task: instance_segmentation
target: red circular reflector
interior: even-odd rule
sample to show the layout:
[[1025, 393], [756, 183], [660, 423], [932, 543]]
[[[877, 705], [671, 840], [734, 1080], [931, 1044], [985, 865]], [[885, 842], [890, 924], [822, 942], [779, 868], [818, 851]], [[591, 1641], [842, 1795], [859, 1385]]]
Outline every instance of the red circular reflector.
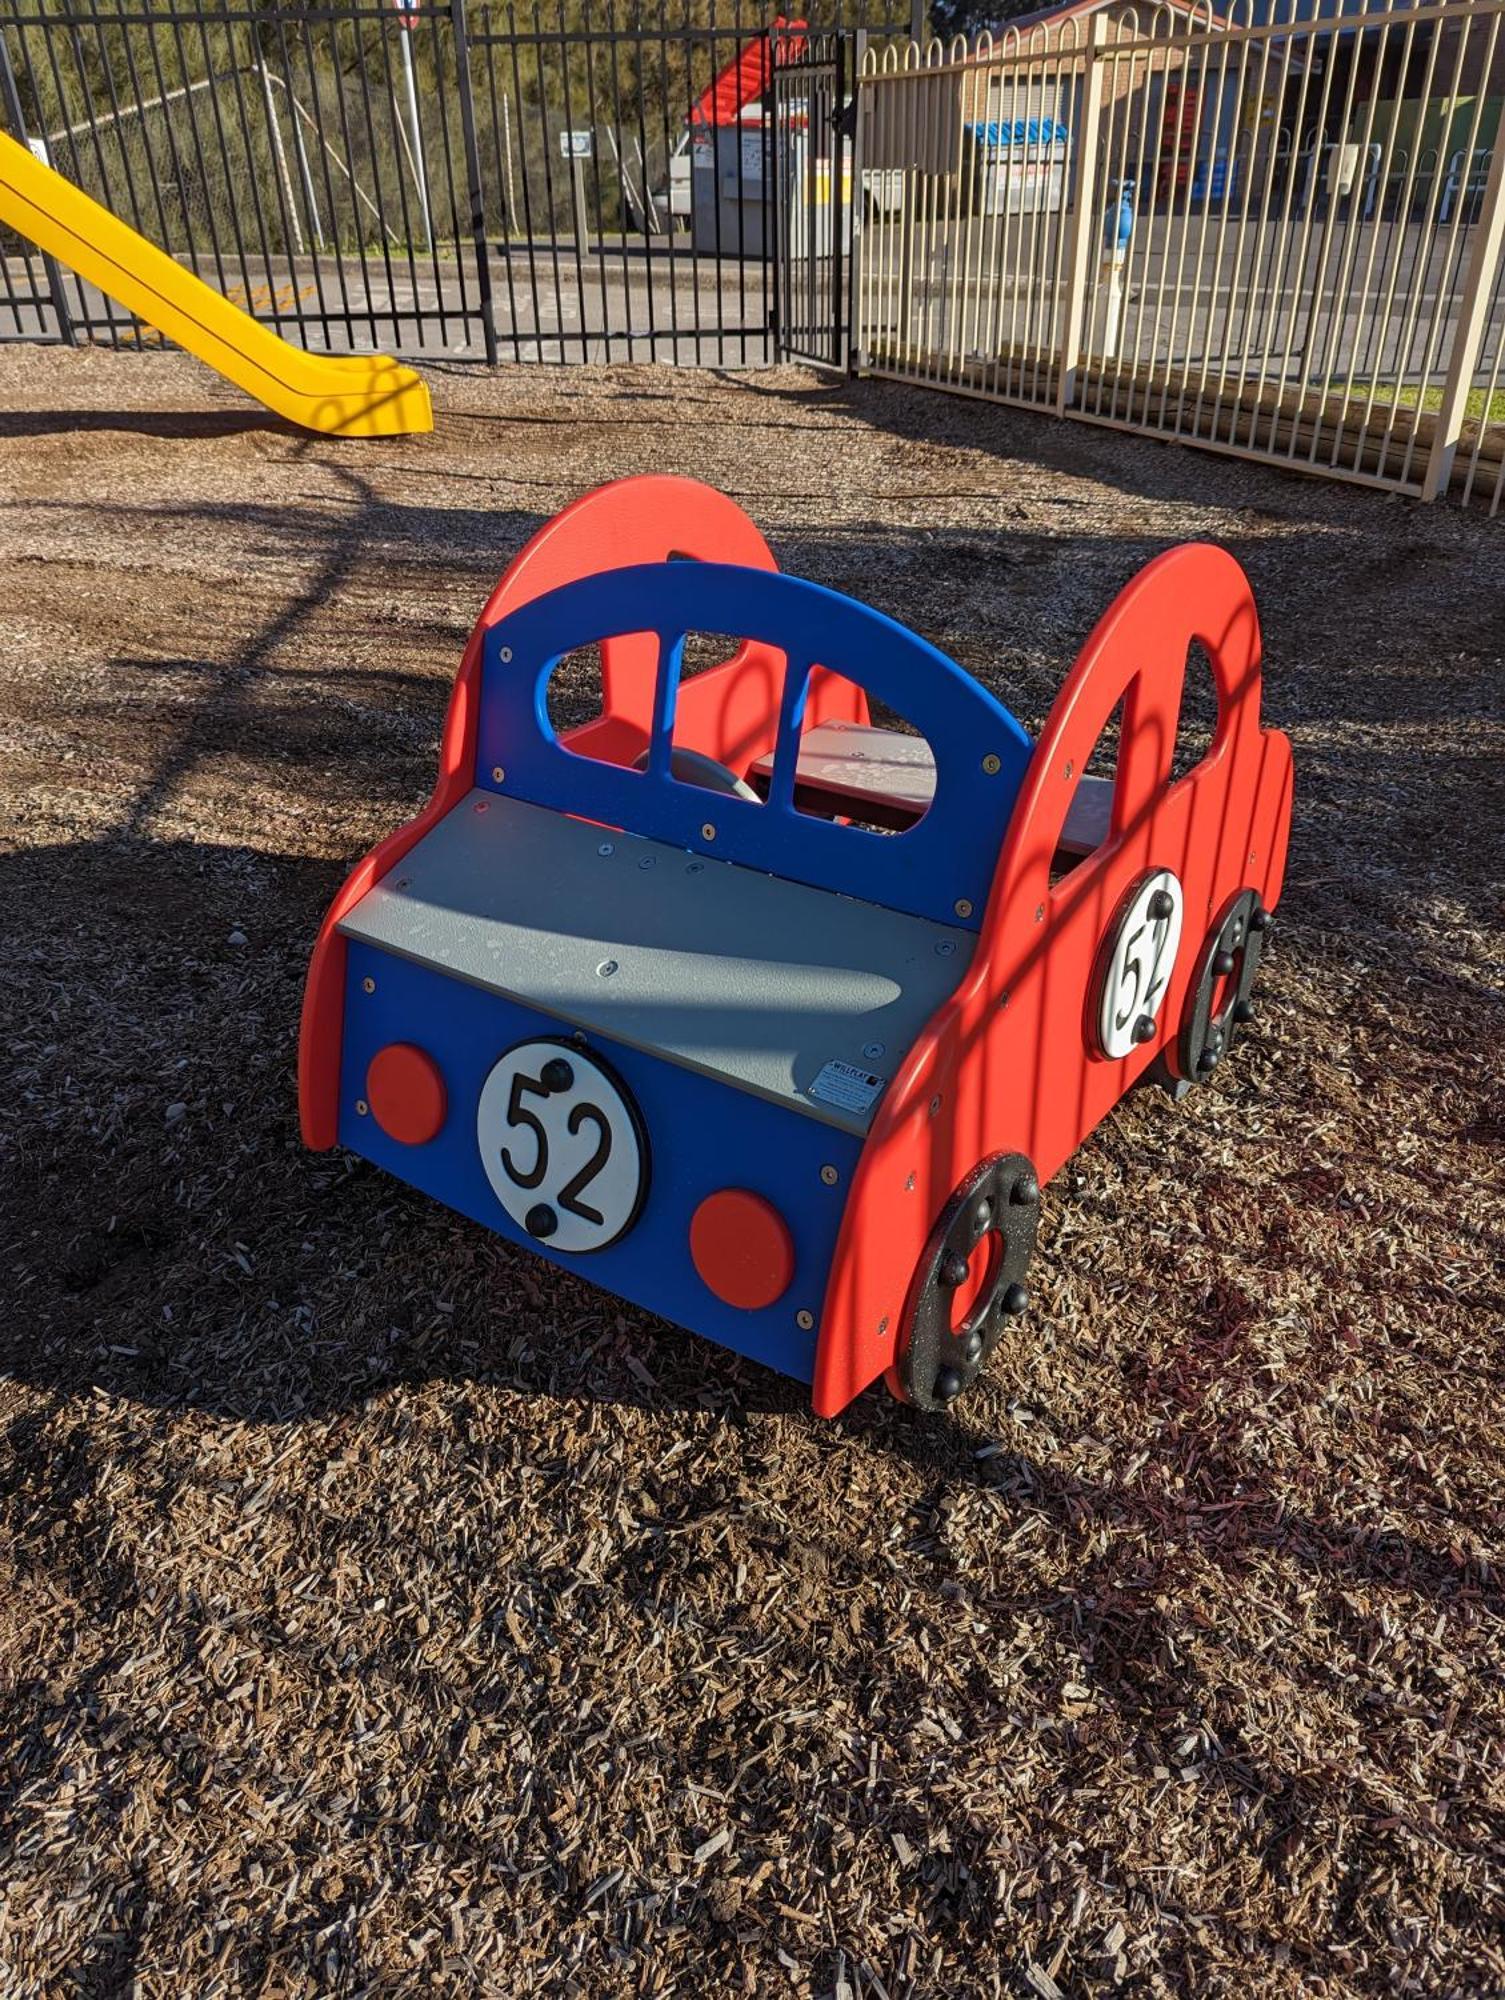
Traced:
[[746, 1189], [722, 1189], [706, 1197], [697, 1208], [690, 1224], [690, 1247], [695, 1270], [710, 1290], [726, 1303], [745, 1310], [756, 1310], [773, 1304], [789, 1286], [794, 1272], [795, 1256], [791, 1231], [775, 1207], [763, 1197]]
[[427, 1053], [412, 1044], [388, 1044], [374, 1056], [367, 1070], [366, 1094], [371, 1114], [385, 1133], [402, 1144], [419, 1145], [433, 1138], [443, 1126], [447, 1105], [445, 1086], [437, 1065]]

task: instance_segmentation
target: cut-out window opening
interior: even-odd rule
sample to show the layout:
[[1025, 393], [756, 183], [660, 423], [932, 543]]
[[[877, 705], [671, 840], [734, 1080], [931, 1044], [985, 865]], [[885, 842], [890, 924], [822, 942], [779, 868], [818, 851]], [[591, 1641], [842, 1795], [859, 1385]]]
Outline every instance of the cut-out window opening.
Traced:
[[929, 741], [903, 716], [884, 707], [866, 722], [852, 718], [867, 709], [866, 701], [854, 700], [855, 684], [817, 669], [810, 677], [799, 735], [792, 801], [796, 813], [864, 831], [900, 836], [920, 822], [932, 804], [936, 785], [936, 761]]
[[641, 632], [621, 635], [574, 649], [560, 657], [550, 674], [545, 691], [545, 715], [556, 738], [568, 753], [590, 760], [630, 767], [648, 742], [658, 648], [656, 635]]
[[680, 782], [761, 803], [765, 789], [750, 782], [750, 767], [771, 739], [785, 684], [785, 655], [776, 648], [729, 633], [690, 631], [682, 636], [671, 740], [671, 774]]

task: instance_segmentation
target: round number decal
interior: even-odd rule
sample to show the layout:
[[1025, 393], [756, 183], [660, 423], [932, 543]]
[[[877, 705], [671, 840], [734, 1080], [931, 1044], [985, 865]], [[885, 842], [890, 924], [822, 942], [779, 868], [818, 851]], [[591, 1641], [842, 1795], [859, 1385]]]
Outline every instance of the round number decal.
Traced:
[[605, 1067], [570, 1043], [535, 1039], [515, 1046], [494, 1065], [479, 1095], [476, 1133], [484, 1170], [499, 1201], [514, 1223], [551, 1250], [574, 1254], [599, 1250], [618, 1240], [635, 1221], [648, 1185], [648, 1151], [640, 1119], [624, 1088]]
[[1105, 1056], [1118, 1060], [1152, 1036], [1175, 962], [1182, 928], [1183, 892], [1178, 878], [1163, 868], [1143, 877], [1123, 907], [1111, 934], [1104, 965], [1097, 1021], [1099, 1043]]

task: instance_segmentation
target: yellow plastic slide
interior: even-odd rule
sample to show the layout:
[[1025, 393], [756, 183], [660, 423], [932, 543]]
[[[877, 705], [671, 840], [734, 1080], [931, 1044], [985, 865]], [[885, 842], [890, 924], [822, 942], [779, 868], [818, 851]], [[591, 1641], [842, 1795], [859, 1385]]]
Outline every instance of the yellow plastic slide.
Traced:
[[432, 413], [428, 387], [414, 371], [385, 356], [315, 356], [283, 341], [162, 252], [7, 135], [0, 133], [0, 224], [15, 230], [278, 414], [310, 430], [345, 436], [378, 436], [431, 431]]

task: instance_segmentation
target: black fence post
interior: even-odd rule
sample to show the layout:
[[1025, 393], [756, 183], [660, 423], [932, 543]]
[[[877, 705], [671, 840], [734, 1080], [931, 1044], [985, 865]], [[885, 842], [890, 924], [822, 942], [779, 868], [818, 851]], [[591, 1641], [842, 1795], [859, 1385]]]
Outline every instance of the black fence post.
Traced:
[[866, 206], [863, 183], [862, 106], [861, 92], [868, 41], [868, 31], [858, 29], [851, 39], [851, 105], [848, 119], [851, 201], [851, 229], [846, 307], [845, 352], [839, 358], [850, 376], [861, 371], [862, 359], [858, 351], [861, 269]]
[[[19, 92], [3, 30], [0, 30], [0, 95], [4, 102], [6, 116], [17, 142], [23, 146], [29, 143]], [[42, 259], [52, 307], [57, 323], [60, 337], [68, 346], [77, 346], [77, 339], [63, 284], [61, 269], [51, 253], [42, 252]]]
[[496, 366], [499, 357], [494, 312], [482, 179], [474, 109], [465, 0], [451, 0], [455, 39], [457, 90], [459, 95], [465, 152], [471, 228], [476, 260], [478, 295], [483, 324], [483, 337], [488, 365]]

